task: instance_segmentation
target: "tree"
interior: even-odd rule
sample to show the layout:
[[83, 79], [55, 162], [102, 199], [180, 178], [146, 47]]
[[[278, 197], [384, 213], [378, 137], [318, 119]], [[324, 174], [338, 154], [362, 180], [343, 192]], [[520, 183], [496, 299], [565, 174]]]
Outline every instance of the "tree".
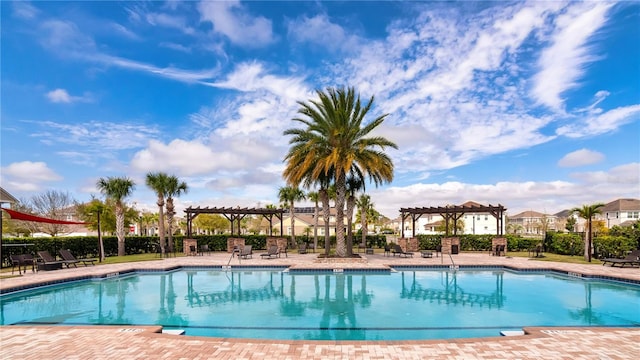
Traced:
[[178, 197], [188, 191], [188, 187], [186, 183], [178, 180], [177, 176], [170, 176], [167, 178], [166, 197], [167, 195], [166, 206], [167, 213], [168, 233], [168, 244], [169, 252], [174, 252], [173, 235], [173, 217], [175, 214], [175, 209], [173, 199], [174, 197]]
[[569, 217], [568, 217], [565, 225], [565, 229], [570, 232], [574, 232], [575, 230], [575, 226], [577, 221], [575, 217], [571, 216]]
[[573, 213], [577, 213], [583, 219], [587, 220], [587, 229], [584, 253], [585, 260], [591, 262], [592, 235], [592, 221], [594, 216], [601, 213], [601, 208], [606, 205], [602, 203], [597, 203], [590, 205], [584, 205], [580, 208], [577, 207], [571, 210]]
[[202, 230], [206, 230], [209, 235], [212, 231], [215, 234], [223, 231], [228, 228], [229, 221], [221, 215], [215, 214], [199, 214], [194, 220], [194, 224], [198, 229]]
[[344, 229], [344, 208], [346, 196], [346, 186], [347, 174], [356, 174], [361, 177], [366, 177], [377, 185], [393, 180], [393, 164], [391, 158], [382, 151], [387, 147], [397, 148], [397, 145], [381, 136], [366, 137], [382, 123], [388, 114], [380, 115], [366, 124], [363, 120], [373, 105], [373, 96], [363, 107], [353, 88], [346, 89], [342, 88], [338, 89], [329, 88], [324, 92], [317, 90], [318, 99], [298, 103], [301, 107], [297, 112], [303, 116], [292, 119], [307, 127], [287, 129], [283, 134], [294, 136], [290, 141], [291, 146], [285, 158], [286, 165], [283, 175], [289, 184], [314, 183], [323, 177], [332, 176], [332, 181], [336, 188], [336, 235], [337, 241], [336, 252], [339, 257], [347, 256]]
[[103, 262], [105, 257], [104, 249], [104, 245], [102, 237], [102, 214], [106, 212], [107, 206], [104, 202], [96, 198], [92, 198], [91, 202], [80, 204], [77, 207], [78, 216], [84, 221], [88, 223], [87, 227], [92, 230], [96, 230], [98, 234], [98, 248], [99, 262]]
[[356, 204], [359, 209], [361, 227], [362, 231], [362, 236], [361, 245], [366, 247], [366, 238], [368, 231], [368, 215], [373, 209], [374, 204], [371, 201], [370, 196], [365, 194], [361, 194], [359, 198], [356, 200]]
[[135, 185], [134, 181], [126, 177], [110, 177], [106, 178], [100, 178], [97, 182], [97, 187], [101, 193], [115, 202], [116, 228], [116, 233], [118, 240], [118, 256], [125, 256], [125, 250], [124, 221], [125, 220], [124, 207], [124, 199], [132, 194]]
[[318, 246], [318, 242], [317, 233], [319, 221], [318, 220], [318, 204], [320, 199], [319, 194], [317, 191], [312, 191], [307, 193], [307, 198], [312, 201], [314, 202], [314, 225], [313, 229], [314, 235], [314, 252]]
[[291, 228], [291, 240], [290, 245], [294, 247], [296, 243], [295, 234], [295, 223], [294, 206], [294, 202], [304, 200], [305, 196], [304, 192], [297, 187], [286, 186], [279, 189], [279, 201], [285, 204], [289, 207], [290, 212]]
[[169, 176], [165, 173], [161, 172], [153, 173], [151, 172], [146, 174], [146, 185], [154, 191], [157, 197], [158, 215], [158, 223], [159, 241], [161, 252], [162, 254], [166, 254], [165, 248], [166, 246], [165, 242], [164, 215], [164, 211], [165, 199], [167, 195], [168, 189]]
[[[71, 212], [75, 215], [75, 211], [72, 208], [76, 202], [71, 195], [67, 192], [53, 190], [49, 190], [42, 193], [34, 195], [30, 200], [30, 207], [35, 214], [53, 219], [62, 220], [66, 220], [66, 216]], [[39, 231], [51, 235], [53, 238], [59, 234], [70, 233], [71, 231], [71, 226], [62, 224], [39, 223], [36, 226]]]
[[351, 257], [353, 249], [353, 214], [356, 202], [355, 194], [360, 190], [364, 189], [364, 181], [360, 178], [356, 176], [350, 176], [347, 180], [347, 205], [346, 209], [347, 219], [347, 227], [348, 231], [347, 238], [347, 257]]

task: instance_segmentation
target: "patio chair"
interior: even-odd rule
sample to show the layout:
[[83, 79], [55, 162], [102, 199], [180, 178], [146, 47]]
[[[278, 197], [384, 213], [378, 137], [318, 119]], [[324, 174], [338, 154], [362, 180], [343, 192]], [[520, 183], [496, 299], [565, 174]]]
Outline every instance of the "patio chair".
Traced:
[[[54, 257], [47, 251], [38, 251], [37, 253], [39, 257], [38, 270], [52, 270], [61, 269], [63, 264], [68, 268], [71, 264], [67, 261], [59, 261]], [[75, 263], [72, 264], [77, 267]]]
[[58, 251], [63, 259], [63, 260], [75, 263], [79, 263], [82, 262], [85, 267], [89, 264], [93, 266], [95, 265], [94, 262], [98, 259], [86, 258], [77, 259], [69, 250], [62, 249]]
[[262, 253], [261, 256], [262, 258], [266, 258], [270, 259], [273, 257], [278, 257], [280, 256], [278, 246], [276, 245], [272, 245], [268, 248], [267, 253]]
[[242, 257], [246, 259], [249, 257], [253, 258], [252, 257], [252, 245], [245, 245], [244, 247], [238, 254], [239, 257]]
[[505, 245], [496, 245], [495, 247], [492, 255], [497, 256], [501, 256], [501, 254], [506, 255], [505, 250]]
[[400, 247], [402, 246], [395, 244], [392, 252], [394, 256], [399, 255], [397, 256], [404, 257], [413, 257], [413, 253], [411, 252], [406, 252]]
[[303, 243], [299, 246], [298, 253], [301, 254], [306, 254], [307, 252], [307, 247], [305, 243]]
[[21, 269], [23, 265], [25, 274], [27, 269], [28, 264], [32, 266], [32, 271], [34, 271], [35, 270], [33, 258], [30, 254], [25, 254], [27, 255], [10, 255], [10, 260], [12, 267], [12, 274], [13, 274], [16, 267], [18, 268], [19, 272], [19, 274], [23, 274]]
[[391, 249], [389, 245], [385, 245], [384, 248], [384, 256], [390, 256], [391, 252]]
[[623, 267], [628, 264], [632, 267], [636, 267], [636, 266], [640, 267], [640, 249], [636, 249], [638, 250], [634, 250], [623, 259], [611, 258], [601, 259], [603, 266], [608, 263], [610, 263], [611, 267], [615, 267], [616, 264], [620, 264], [620, 267]]
[[200, 245], [200, 250], [199, 255], [203, 256], [205, 252], [206, 253], [208, 254], [206, 255], [210, 255], [210, 250], [208, 244], [202, 244], [204, 245]]
[[424, 258], [432, 258], [433, 256], [433, 252], [429, 250], [425, 250], [421, 251], [421, 256]]

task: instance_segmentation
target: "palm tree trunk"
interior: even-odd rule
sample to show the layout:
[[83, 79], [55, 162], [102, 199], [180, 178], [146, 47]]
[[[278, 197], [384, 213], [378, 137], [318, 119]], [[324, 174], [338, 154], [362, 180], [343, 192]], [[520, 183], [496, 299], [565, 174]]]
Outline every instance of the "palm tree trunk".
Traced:
[[591, 216], [588, 220], [588, 225], [587, 238], [585, 242], [585, 259], [589, 262], [591, 262], [591, 246], [592, 226], [592, 221]]
[[165, 243], [164, 220], [164, 198], [160, 196], [158, 198], [157, 204], [159, 208], [158, 220], [159, 242], [162, 255], [163, 257], [166, 253], [165, 248]]
[[348, 231], [347, 238], [347, 244], [346, 248], [347, 252], [347, 257], [351, 257], [353, 254], [353, 228], [352, 230], [353, 222], [353, 214], [355, 202], [355, 197], [352, 195], [350, 195], [347, 200], [347, 211], [346, 209], [347, 217], [347, 227]]
[[167, 213], [168, 238], [168, 252], [171, 253], [174, 251], [173, 236], [172, 232], [173, 232], [172, 226], [173, 224], [173, 217], [175, 213], [174, 211], [173, 200], [172, 198], [168, 198], [166, 203]]
[[294, 205], [293, 200], [290, 205], [290, 209], [291, 227], [291, 232], [290, 245], [292, 248], [295, 247], [296, 243], [295, 234], [295, 222], [294, 209]]
[[331, 244], [330, 243], [329, 225], [330, 217], [330, 211], [329, 198], [327, 189], [320, 189], [320, 195], [323, 207], [323, 215], [325, 234], [325, 256], [329, 257]]
[[116, 231], [118, 242], [118, 256], [125, 256], [125, 247], [124, 224], [124, 212], [122, 204], [116, 204]]
[[367, 212], [365, 209], [361, 209], [361, 222], [362, 236], [361, 245], [366, 248], [366, 237], [368, 232], [367, 225]]
[[345, 174], [338, 174], [336, 180], [336, 252], [337, 256], [342, 257], [346, 257], [345, 229], [344, 228], [344, 206], [346, 194]]
[[314, 210], [314, 252], [316, 251], [318, 244], [317, 230], [319, 221], [318, 220], [318, 203], [317, 198], [316, 198]]

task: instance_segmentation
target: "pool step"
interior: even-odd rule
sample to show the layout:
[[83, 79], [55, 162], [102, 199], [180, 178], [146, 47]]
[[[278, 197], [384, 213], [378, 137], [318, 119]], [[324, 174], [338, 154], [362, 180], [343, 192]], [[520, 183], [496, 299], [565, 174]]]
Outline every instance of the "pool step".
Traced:
[[500, 331], [500, 334], [503, 336], [521, 336], [525, 335], [525, 332], [522, 330], [503, 330], [505, 331]]
[[185, 334], [185, 330], [179, 329], [163, 329], [162, 332], [163, 334], [178, 335], [183, 335]]

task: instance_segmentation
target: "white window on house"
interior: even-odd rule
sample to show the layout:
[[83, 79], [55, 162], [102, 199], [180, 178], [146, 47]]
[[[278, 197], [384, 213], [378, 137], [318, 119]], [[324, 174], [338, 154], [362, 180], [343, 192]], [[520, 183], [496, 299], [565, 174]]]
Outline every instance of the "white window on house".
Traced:
[[633, 218], [637, 219], [640, 218], [640, 212], [628, 212], [627, 215], [628, 218]]
[[619, 216], [619, 214], [617, 211], [616, 213], [616, 218], [620, 217]]
[[485, 215], [484, 218], [485, 221], [489, 220], [488, 219], [488, 215]]

